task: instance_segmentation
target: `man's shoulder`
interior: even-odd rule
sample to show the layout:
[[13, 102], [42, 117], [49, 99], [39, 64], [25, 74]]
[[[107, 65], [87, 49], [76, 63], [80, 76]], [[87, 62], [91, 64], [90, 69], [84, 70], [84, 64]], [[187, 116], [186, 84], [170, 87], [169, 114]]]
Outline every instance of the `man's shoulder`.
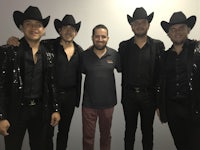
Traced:
[[5, 44], [7, 45], [2, 45], [0, 46], [0, 50], [6, 50], [13, 49], [15, 47], [11, 45], [9, 45]]
[[12, 55], [13, 55], [15, 51], [16, 52], [18, 48], [19, 47], [15, 47], [10, 45], [1, 45], [0, 48], [0, 55], [9, 55], [7, 56]]
[[84, 50], [82, 50], [84, 51], [80, 54], [84, 57], [91, 54], [92, 52], [93, 54], [93, 47], [89, 47], [91, 48], [88, 48]]
[[76, 48], [79, 53], [84, 51], [82, 47], [77, 43], [74, 41], [73, 42]]
[[150, 37], [148, 37], [150, 42], [157, 44], [163, 44], [163, 42], [161, 40]]
[[40, 44], [45, 46], [47, 48], [53, 48], [53, 46], [56, 42], [58, 40], [54, 39], [43, 39], [45, 40], [41, 40]]
[[153, 48], [156, 52], [157, 53], [161, 53], [165, 50], [165, 46], [163, 42], [161, 40], [149, 37], [148, 38], [149, 42], [151, 46], [152, 48], [153, 46], [152, 50]]
[[106, 49], [112, 53], [118, 53], [116, 52], [118, 51], [113, 48], [107, 46], [106, 48], [108, 48]]
[[196, 53], [200, 54], [200, 41], [194, 40], [193, 41], [193, 42], [195, 46], [194, 53]]
[[128, 45], [131, 41], [132, 39], [133, 41], [133, 37], [127, 40], [125, 40], [120, 42], [119, 47], [123, 47]]

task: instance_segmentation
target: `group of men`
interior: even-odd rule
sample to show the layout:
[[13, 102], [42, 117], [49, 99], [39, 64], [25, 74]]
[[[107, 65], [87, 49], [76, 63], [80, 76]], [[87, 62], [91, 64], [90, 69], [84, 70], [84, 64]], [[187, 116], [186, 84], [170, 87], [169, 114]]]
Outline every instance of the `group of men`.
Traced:
[[109, 39], [107, 26], [100, 24], [94, 27], [92, 33], [92, 37], [93, 45], [84, 51], [74, 40], [80, 28], [81, 22], [76, 23], [73, 15], [65, 15], [62, 20], [54, 19], [54, 26], [60, 37], [54, 39], [40, 40], [45, 33], [45, 28], [49, 21], [50, 16], [43, 19], [40, 11], [37, 7], [29, 6], [24, 12], [16, 11], [12, 14], [16, 25], [24, 35], [22, 39], [11, 38], [9, 43], [15, 46], [4, 45], [0, 47], [0, 134], [5, 135], [5, 146], [6, 150], [20, 150], [26, 129], [28, 130], [31, 150], [53, 150], [53, 143], [52, 139], [54, 126], [58, 125], [58, 129], [56, 147], [57, 150], [64, 150], [67, 148], [68, 134], [75, 107], [79, 107], [80, 99], [82, 72], [85, 76], [84, 89], [82, 107], [83, 143], [83, 150], [94, 150], [94, 143], [95, 131], [97, 120], [99, 120], [100, 138], [100, 150], [111, 150], [111, 129], [114, 107], [117, 103], [114, 69], [122, 73], [122, 103], [125, 119], [124, 150], [134, 150], [135, 134], [137, 127], [138, 114], [140, 114], [142, 135], [142, 144], [144, 150], [153, 150], [153, 125], [156, 109], [162, 123], [167, 122], [177, 150], [200, 150], [200, 144], [200, 98], [199, 92], [200, 88], [200, 45], [198, 41], [188, 39], [188, 34], [195, 24], [196, 20], [195, 15], [187, 18], [183, 12], [177, 12], [173, 13], [169, 21], [162, 21], [161, 26], [172, 41], [172, 46], [169, 50], [165, 51], [163, 42], [152, 38], [147, 35], [154, 13], [148, 15], [145, 9], [141, 7], [135, 9], [132, 16], [127, 15], [127, 19], [134, 34], [129, 40], [124, 41], [119, 44], [118, 52], [106, 45]]

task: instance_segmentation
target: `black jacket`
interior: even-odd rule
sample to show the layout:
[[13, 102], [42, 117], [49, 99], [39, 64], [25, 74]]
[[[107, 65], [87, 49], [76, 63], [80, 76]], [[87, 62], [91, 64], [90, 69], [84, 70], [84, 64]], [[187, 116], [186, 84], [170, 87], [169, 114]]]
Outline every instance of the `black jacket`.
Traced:
[[[56, 59], [57, 50], [56, 52], [57, 49], [58, 44], [59, 46], [60, 41], [60, 37], [56, 38], [58, 39], [49, 39], [40, 41], [44, 44], [44, 46], [48, 48], [46, 49], [50, 49], [55, 55], [55, 61]], [[76, 107], [79, 107], [80, 103], [81, 87], [81, 82], [82, 78], [81, 69], [79, 65], [79, 67], [76, 75], [77, 79], [76, 91], [77, 95], [75, 96], [77, 96], [75, 104]], [[78, 53], [79, 59], [82, 51], [83, 53], [83, 49], [75, 42], [73, 42], [75, 47], [75, 51]], [[79, 64], [80, 66], [80, 61]]]
[[[23, 98], [23, 94], [24, 74], [25, 70], [24, 61], [25, 55], [23, 46], [28, 44], [27, 43], [26, 41], [23, 37], [20, 41], [20, 45], [19, 47], [15, 47], [6, 45], [0, 47], [0, 115], [1, 119], [16, 119], [19, 114]], [[53, 72], [53, 59], [54, 55], [50, 50], [45, 48], [41, 43], [40, 45], [41, 50], [42, 49], [43, 71], [43, 90], [42, 101], [44, 113], [44, 119], [48, 119], [49, 121], [52, 112], [60, 111], [59, 110], [59, 109], [55, 94], [55, 90]]]
[[[151, 73], [153, 78], [152, 79], [151, 83], [151, 87], [155, 93], [156, 94], [159, 87], [158, 87], [160, 64], [160, 59], [161, 55], [164, 51], [164, 47], [165, 49], [163, 42], [162, 42], [159, 40], [153, 39], [150, 37], [148, 37], [148, 40], [150, 44], [151, 58]], [[125, 66], [130, 66], [129, 60], [127, 59], [129, 54], [127, 52], [132, 44], [134, 37], [131, 38], [131, 39], [124, 41], [119, 44], [119, 51], [121, 63], [122, 73], [122, 101], [123, 103], [124, 89], [128, 83], [127, 82], [126, 75], [127, 77], [127, 67]], [[154, 96], [156, 96], [155, 94]]]
[[[184, 44], [183, 48], [187, 51], [187, 70], [189, 87], [190, 91], [190, 95], [189, 100], [190, 104], [189, 104], [191, 109], [195, 109], [200, 112], [200, 42], [195, 41], [193, 40], [189, 40], [188, 38]], [[168, 57], [168, 53], [172, 50], [172, 47], [165, 51], [164, 55], [162, 55], [161, 60], [162, 64], [161, 65], [162, 71], [161, 69], [160, 82], [160, 87], [159, 102], [158, 104], [160, 112], [160, 118], [161, 122], [167, 122], [166, 109], [166, 100], [167, 102], [166, 95], [166, 81], [165, 62], [166, 62]]]

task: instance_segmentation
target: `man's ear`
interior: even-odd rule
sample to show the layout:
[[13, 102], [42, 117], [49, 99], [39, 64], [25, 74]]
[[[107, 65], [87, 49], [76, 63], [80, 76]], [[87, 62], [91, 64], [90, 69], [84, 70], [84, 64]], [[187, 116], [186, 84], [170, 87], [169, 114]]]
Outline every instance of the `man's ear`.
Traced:
[[58, 30], [60, 35], [61, 35], [61, 32], [62, 28], [59, 28]]

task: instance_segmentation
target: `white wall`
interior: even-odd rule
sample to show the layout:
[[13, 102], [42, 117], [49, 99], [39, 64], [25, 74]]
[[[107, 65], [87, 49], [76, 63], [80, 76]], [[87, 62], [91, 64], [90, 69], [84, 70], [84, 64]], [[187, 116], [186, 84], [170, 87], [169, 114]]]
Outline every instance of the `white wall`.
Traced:
[[[108, 45], [113, 48], [117, 49], [119, 42], [130, 38], [133, 34], [125, 16], [128, 14], [132, 16], [132, 14], [136, 7], [144, 7], [147, 11], [148, 14], [154, 11], [154, 17], [149, 32], [151, 37], [163, 40], [167, 49], [171, 44], [171, 43], [165, 33], [160, 26], [160, 22], [163, 20], [168, 21], [173, 12], [178, 11], [183, 11], [187, 17], [193, 15], [197, 15], [197, 23], [191, 32], [189, 37], [193, 39], [199, 39], [200, 21], [200, 16], [199, 11], [200, 5], [200, 1], [196, 0], [188, 1], [190, 0], [100, 0], [51, 0], [15, 0], [1, 0], [0, 3], [0, 45], [5, 44], [8, 38], [13, 35], [16, 36], [21, 37], [22, 35], [13, 22], [12, 13], [16, 10], [24, 11], [29, 5], [38, 6], [42, 12], [44, 18], [49, 15], [51, 16], [50, 22], [46, 30], [47, 32], [45, 38], [55, 38], [58, 36], [53, 25], [54, 18], [62, 19], [65, 14], [72, 14], [75, 18], [77, 22], [82, 21], [80, 30], [75, 40], [77, 42], [85, 49], [92, 44], [91, 40], [92, 28], [96, 25], [101, 23], [106, 25], [108, 27], [110, 39]], [[124, 120], [122, 108], [120, 101], [121, 94], [120, 93], [120, 82], [121, 74], [116, 73], [118, 100], [118, 105], [116, 106], [113, 118], [112, 135], [112, 150], [122, 150], [123, 148]], [[172, 139], [166, 124], [162, 126], [156, 115], [154, 126], [154, 150], [175, 150]], [[81, 114], [80, 108], [75, 112], [69, 137], [69, 150], [78, 150], [82, 149], [81, 145], [82, 137]], [[138, 150], [142, 150], [141, 143], [141, 134], [138, 123], [138, 132], [137, 130], [135, 149]], [[97, 129], [95, 150], [99, 150], [99, 134]], [[4, 149], [3, 139], [0, 135], [0, 150]], [[23, 148], [23, 150], [27, 150], [28, 140], [26, 136]]]

